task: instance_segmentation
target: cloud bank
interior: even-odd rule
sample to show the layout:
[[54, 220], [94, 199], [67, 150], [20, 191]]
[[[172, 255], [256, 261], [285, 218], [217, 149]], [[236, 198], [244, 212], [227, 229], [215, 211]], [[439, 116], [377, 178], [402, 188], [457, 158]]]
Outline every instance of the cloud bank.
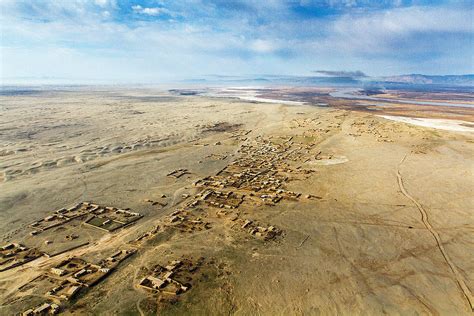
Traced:
[[332, 71], [322, 70], [313, 71], [315, 72], [315, 73], [326, 76], [333, 77], [347, 77], [356, 78], [367, 77], [367, 75], [361, 71]]

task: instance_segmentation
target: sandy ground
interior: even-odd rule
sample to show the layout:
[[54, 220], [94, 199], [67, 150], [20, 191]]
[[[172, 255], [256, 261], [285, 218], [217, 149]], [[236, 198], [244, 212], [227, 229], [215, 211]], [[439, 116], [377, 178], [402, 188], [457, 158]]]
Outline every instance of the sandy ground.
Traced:
[[[19, 293], [18, 288], [64, 258], [74, 255], [94, 260], [106, 256], [149, 229], [182, 204], [187, 194], [193, 196], [198, 190], [191, 183], [217, 172], [243, 154], [238, 151], [242, 145], [260, 138], [292, 137], [312, 146], [293, 166], [314, 171], [306, 177], [290, 177], [286, 187], [303, 195], [297, 201], [283, 200], [274, 206], [243, 204], [238, 209], [262, 223], [280, 228], [284, 233], [275, 240], [262, 241], [215, 217], [215, 210], [209, 209], [206, 214], [212, 228], [189, 233], [171, 232], [159, 234], [107, 278], [66, 307], [65, 314], [138, 315], [166, 314], [221, 315], [405, 314], [470, 315], [474, 282], [474, 167], [474, 137], [472, 133], [440, 130], [389, 120], [367, 113], [302, 105], [270, 104], [231, 99], [171, 95], [164, 91], [137, 89], [132, 90], [106, 89], [95, 91], [94, 90], [43, 92], [32, 95], [1, 97], [0, 128], [0, 231], [3, 242], [20, 242], [30, 247], [41, 247], [44, 237], [30, 237], [28, 224], [60, 208], [84, 201], [131, 209], [144, 215], [135, 225], [109, 234], [79, 225], [73, 228], [88, 245], [52, 258], [41, 258], [14, 269], [0, 272], [0, 314], [10, 315], [44, 301], [43, 292]], [[192, 281], [192, 288], [176, 300], [161, 302], [156, 297], [136, 287], [146, 268], [181, 257], [192, 258], [205, 257], [209, 265]], [[177, 168], [186, 168], [191, 173], [177, 180], [166, 175]], [[167, 206], [149, 204], [146, 199], [165, 201]], [[234, 138], [235, 133], [246, 131], [244, 138]], [[61, 247], [55, 240], [49, 247]], [[309, 194], [317, 198], [304, 198]]]

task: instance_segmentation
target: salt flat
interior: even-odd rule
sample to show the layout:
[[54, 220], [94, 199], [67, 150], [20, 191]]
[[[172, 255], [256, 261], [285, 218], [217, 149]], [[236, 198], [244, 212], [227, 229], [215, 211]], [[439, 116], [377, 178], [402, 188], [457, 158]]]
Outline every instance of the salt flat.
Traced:
[[474, 132], [474, 124], [468, 122], [455, 120], [438, 119], [420, 118], [414, 118], [395, 116], [380, 116], [387, 119], [416, 125], [438, 129], [454, 131], [463, 132]]

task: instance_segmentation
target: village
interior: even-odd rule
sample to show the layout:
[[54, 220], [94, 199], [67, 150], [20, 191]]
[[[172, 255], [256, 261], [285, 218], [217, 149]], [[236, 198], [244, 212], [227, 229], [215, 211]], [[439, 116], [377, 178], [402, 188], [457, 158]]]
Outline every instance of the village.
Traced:
[[98, 264], [94, 264], [77, 257], [72, 257], [62, 261], [28, 283], [19, 288], [20, 292], [33, 290], [37, 292], [43, 291], [44, 296], [47, 300], [41, 304], [23, 312], [22, 315], [26, 316], [33, 315], [58, 314], [65, 303], [74, 299], [81, 293], [85, 293], [87, 289], [93, 286], [105, 278], [123, 261], [135, 253], [136, 249], [132, 249], [120, 250], [111, 256], [101, 260]]
[[[303, 179], [314, 171], [300, 166], [313, 154], [318, 155], [312, 145], [297, 141], [292, 137], [248, 138], [249, 131], [242, 134], [233, 132], [231, 137], [242, 141], [237, 157], [214, 175], [199, 179], [193, 183], [197, 193], [191, 196], [183, 195], [184, 200], [173, 212], [156, 221], [152, 229], [129, 241], [126, 249], [119, 250], [113, 255], [93, 263], [76, 256], [70, 256], [54, 265], [26, 284], [19, 287], [19, 293], [29, 292], [43, 295], [45, 299], [43, 303], [24, 311], [23, 315], [33, 315], [56, 314], [66, 309], [87, 293], [88, 289], [105, 279], [115, 270], [119, 268], [120, 263], [140, 251], [150, 240], [167, 231], [178, 233], [189, 233], [212, 229], [213, 225], [223, 225], [234, 231], [241, 231], [263, 242], [269, 242], [284, 235], [283, 231], [270, 223], [262, 223], [252, 217], [252, 212], [258, 212], [259, 207], [270, 207], [285, 200], [298, 201], [301, 197], [300, 193], [287, 190], [286, 186], [289, 181]], [[65, 236], [70, 243], [80, 237], [82, 230], [88, 227], [110, 234], [125, 229], [143, 217], [140, 213], [125, 209], [99, 205], [91, 202], [81, 202], [71, 207], [59, 209], [51, 214], [30, 224], [32, 238], [38, 238], [53, 228], [70, 226], [76, 230]], [[137, 289], [143, 289], [151, 295], [177, 296], [185, 293], [192, 287], [193, 275], [202, 261], [195, 263], [186, 259], [174, 260], [164, 266], [158, 265], [135, 285]], [[35, 249], [31, 249], [16, 243], [11, 243], [1, 248], [2, 262], [2, 270], [10, 269], [34, 260], [42, 256], [51, 257], [51, 254]], [[167, 176], [179, 179], [190, 172], [185, 167], [168, 172]], [[69, 247], [59, 254], [65, 254], [69, 251], [88, 245], [88, 242]], [[147, 199], [153, 205], [167, 206], [165, 204]], [[73, 226], [75, 222], [79, 223], [78, 227]], [[45, 239], [44, 244], [52, 243]]]

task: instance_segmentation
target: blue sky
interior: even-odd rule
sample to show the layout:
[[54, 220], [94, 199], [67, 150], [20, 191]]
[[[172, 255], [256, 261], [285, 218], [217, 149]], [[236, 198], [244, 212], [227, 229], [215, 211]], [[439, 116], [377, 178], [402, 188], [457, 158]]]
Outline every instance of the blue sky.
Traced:
[[474, 73], [474, 9], [471, 1], [341, 0], [147, 0], [0, 0], [1, 18], [1, 73], [3, 83], [19, 78], [45, 79], [116, 82], [156, 82], [186, 78], [197, 78], [210, 74], [230, 75], [269, 74], [310, 75], [316, 70], [345, 71], [359, 71], [376, 76], [410, 73], [441, 74], [455, 74]]

